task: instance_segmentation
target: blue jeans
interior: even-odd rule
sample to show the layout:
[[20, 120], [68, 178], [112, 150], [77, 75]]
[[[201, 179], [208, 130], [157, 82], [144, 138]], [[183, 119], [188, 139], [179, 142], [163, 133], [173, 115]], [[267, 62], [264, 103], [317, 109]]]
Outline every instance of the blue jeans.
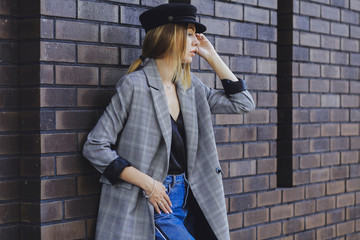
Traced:
[[189, 185], [184, 173], [180, 175], [168, 175], [163, 183], [166, 188], [167, 192], [172, 204], [171, 210], [172, 208], [173, 213], [167, 214], [166, 213], [158, 214], [155, 212], [154, 216], [155, 222], [155, 234], [156, 240], [195, 240], [190, 233], [192, 224], [186, 219], [188, 211], [186, 205], [189, 189]]

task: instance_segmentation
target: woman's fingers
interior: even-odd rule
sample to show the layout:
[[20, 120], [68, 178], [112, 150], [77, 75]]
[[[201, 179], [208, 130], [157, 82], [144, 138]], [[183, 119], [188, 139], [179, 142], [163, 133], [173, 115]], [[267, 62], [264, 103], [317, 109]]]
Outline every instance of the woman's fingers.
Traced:
[[156, 184], [153, 195], [151, 196], [149, 200], [150, 202], [154, 207], [155, 211], [159, 214], [161, 214], [161, 210], [165, 213], [170, 214], [168, 213], [172, 213], [171, 207], [172, 205], [170, 199], [166, 193], [166, 189], [164, 185], [159, 183], [160, 184]]

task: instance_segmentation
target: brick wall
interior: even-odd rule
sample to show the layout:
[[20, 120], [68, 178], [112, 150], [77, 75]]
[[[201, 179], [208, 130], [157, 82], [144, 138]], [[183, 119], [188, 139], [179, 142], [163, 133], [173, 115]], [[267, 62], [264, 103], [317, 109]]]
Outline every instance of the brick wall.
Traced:
[[18, 20], [17, 19], [18, 5], [17, 1], [1, 1], [0, 4], [0, 87], [0, 178], [0, 236], [15, 236], [9, 239], [19, 239], [20, 205], [19, 176], [20, 151], [19, 146], [20, 139], [19, 130], [20, 130], [19, 121], [20, 114], [19, 103], [18, 52], [19, 47], [17, 37]]
[[[359, 50], [360, 32], [359, 22], [360, 0], [236, 0], [230, 1], [192, 0], [198, 8], [200, 22], [208, 26], [207, 35], [225, 61], [238, 76], [246, 80], [257, 105], [257, 110], [247, 115], [214, 115], [214, 128], [221, 164], [224, 171], [224, 185], [232, 239], [360, 239], [360, 172], [359, 157], [360, 141], [359, 80], [360, 58]], [[93, 239], [100, 188], [98, 181], [99, 175], [81, 155], [82, 144], [88, 132], [96, 122], [113, 93], [116, 82], [126, 71], [130, 63], [139, 56], [144, 33], [138, 21], [139, 14], [151, 6], [167, 2], [166, 0], [2, 0], [0, 4], [0, 212], [0, 239]], [[192, 65], [193, 72], [211, 87], [221, 88], [221, 83], [204, 60], [196, 57]]]

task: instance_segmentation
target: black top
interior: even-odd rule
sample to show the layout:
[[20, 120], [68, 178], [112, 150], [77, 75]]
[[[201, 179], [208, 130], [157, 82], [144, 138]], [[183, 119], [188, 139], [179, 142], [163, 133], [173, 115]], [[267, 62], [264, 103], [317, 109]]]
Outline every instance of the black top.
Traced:
[[186, 172], [187, 166], [186, 142], [186, 141], [184, 124], [181, 112], [181, 110], [176, 121], [171, 116], [172, 132], [172, 138], [170, 155], [169, 166], [168, 174], [177, 175]]
[[[187, 166], [186, 147], [185, 136], [185, 132], [183, 120], [181, 112], [180, 111], [177, 121], [171, 120], [172, 124], [172, 143], [170, 156], [170, 160], [169, 173], [174, 174], [186, 172]], [[112, 184], [116, 184], [120, 180], [119, 177], [120, 173], [127, 167], [131, 165], [127, 160], [121, 157], [119, 157], [111, 162], [104, 171], [103, 174]], [[248, 89], [244, 80], [240, 79], [236, 82], [226, 79], [222, 79], [221, 81], [224, 88], [225, 94], [234, 94]]]

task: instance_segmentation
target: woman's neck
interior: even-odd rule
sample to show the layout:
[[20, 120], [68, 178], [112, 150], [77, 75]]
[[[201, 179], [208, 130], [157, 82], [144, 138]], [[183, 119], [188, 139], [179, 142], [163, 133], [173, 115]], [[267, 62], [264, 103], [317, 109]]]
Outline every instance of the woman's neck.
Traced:
[[158, 70], [163, 83], [166, 84], [171, 84], [174, 75], [175, 67], [173, 62], [170, 57], [163, 57], [165, 58], [161, 58], [155, 59], [155, 60], [157, 64]]

